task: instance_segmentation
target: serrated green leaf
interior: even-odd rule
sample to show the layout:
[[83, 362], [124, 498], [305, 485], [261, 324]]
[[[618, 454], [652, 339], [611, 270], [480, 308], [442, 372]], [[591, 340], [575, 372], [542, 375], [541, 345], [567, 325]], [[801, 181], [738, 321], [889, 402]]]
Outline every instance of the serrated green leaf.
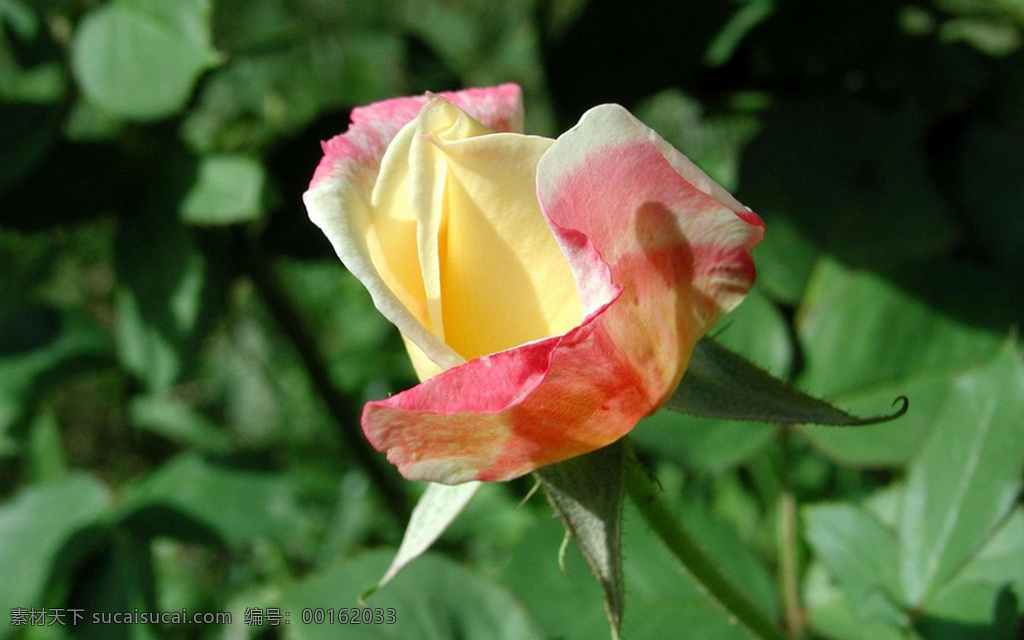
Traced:
[[54, 566], [63, 546], [77, 533], [84, 528], [98, 523], [106, 514], [111, 502], [110, 493], [104, 485], [90, 475], [73, 474], [58, 482], [41, 484], [22, 490], [0, 508], [0, 562], [4, 575], [4, 588], [0, 590], [0, 627], [9, 628], [10, 609], [18, 607], [28, 609], [42, 605], [44, 590], [54, 570], [65, 573], [71, 568]]
[[625, 447], [620, 441], [591, 453], [538, 469], [535, 473], [553, 508], [577, 544], [604, 590], [607, 614], [611, 625], [613, 638], [617, 638], [621, 624], [624, 604], [621, 541], [621, 521], [624, 492]]
[[404, 567], [424, 553], [443, 533], [457, 516], [462, 512], [481, 486], [480, 482], [471, 482], [453, 486], [430, 483], [418, 502], [412, 513], [400, 546], [388, 569], [374, 586], [361, 596], [367, 598], [394, 578]]
[[804, 348], [806, 369], [797, 383], [816, 394], [822, 394], [853, 411], [869, 411], [899, 394], [908, 396], [914, 407], [893, 429], [888, 424], [849, 431], [801, 426], [801, 430], [821, 452], [845, 464], [869, 466], [905, 464], [920, 450], [952, 393], [958, 376], [988, 360], [998, 352], [1024, 309], [1011, 284], [993, 272], [947, 260], [928, 261], [881, 272], [851, 269], [831, 260], [820, 262], [797, 317], [797, 331]]
[[312, 575], [289, 589], [283, 596], [282, 610], [288, 612], [291, 624], [286, 627], [287, 637], [293, 640], [306, 640], [319, 638], [373, 640], [396, 640], [408, 638], [427, 640], [448, 640], [455, 637], [473, 640], [540, 640], [545, 636], [519, 601], [502, 586], [467, 569], [451, 560], [429, 553], [410, 566], [377, 594], [369, 605], [371, 613], [377, 611], [387, 616], [389, 608], [394, 613], [393, 624], [302, 624], [302, 611], [320, 608], [337, 613], [339, 608], [357, 608], [360, 588], [381, 576], [393, 556], [390, 551], [373, 551], [342, 563], [333, 568]]
[[211, 46], [209, 29], [210, 9], [208, 0], [179, 0], [175, 2], [162, 2], [158, 0], [118, 0], [93, 9], [81, 22], [72, 41], [72, 70], [87, 96], [100, 106], [118, 115], [144, 120], [169, 116], [185, 104], [200, 73], [218, 60], [217, 55]]
[[1019, 491], [1024, 470], [1024, 456], [1018, 444], [1024, 440], [1024, 425], [1020, 418], [1024, 413], [1024, 364], [1013, 346], [1009, 344], [999, 356], [977, 371], [959, 377], [926, 445], [910, 466], [898, 536], [902, 546], [901, 579], [906, 602], [918, 606], [952, 577], [957, 569], [975, 553], [998, 522], [1004, 518]]
[[798, 427], [819, 452], [831, 459], [845, 465], [861, 467], [896, 466], [906, 464], [921, 448], [948, 399], [956, 375], [949, 372], [929, 372], [857, 392], [839, 394], [839, 401], [853, 410], [876, 407], [890, 400], [897, 392], [913, 400], [913, 408], [895, 425], [871, 425], [849, 430], [808, 425]]
[[666, 404], [669, 409], [697, 415], [787, 424], [809, 423], [848, 426], [867, 425], [891, 420], [906, 413], [908, 404], [906, 398], [902, 398], [902, 406], [891, 414], [868, 418], [858, 418], [835, 408], [825, 402], [806, 395], [709, 339], [705, 338], [696, 345], [686, 372], [679, 386]]

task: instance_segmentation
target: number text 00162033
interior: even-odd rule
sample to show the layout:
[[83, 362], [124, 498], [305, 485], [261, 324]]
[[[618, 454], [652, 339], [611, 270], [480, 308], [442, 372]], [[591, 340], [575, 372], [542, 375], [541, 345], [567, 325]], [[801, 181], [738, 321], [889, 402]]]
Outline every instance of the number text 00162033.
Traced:
[[397, 620], [395, 609], [389, 608], [353, 607], [344, 607], [340, 608], [304, 608], [301, 613], [301, 620], [305, 624], [395, 624]]

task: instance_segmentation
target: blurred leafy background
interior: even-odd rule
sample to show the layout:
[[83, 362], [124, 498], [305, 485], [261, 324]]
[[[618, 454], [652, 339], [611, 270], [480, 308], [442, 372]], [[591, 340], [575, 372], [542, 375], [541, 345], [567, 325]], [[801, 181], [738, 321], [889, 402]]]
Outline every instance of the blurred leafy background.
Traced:
[[[670, 140], [765, 218], [768, 237], [756, 252], [760, 284], [717, 335], [752, 360], [855, 413], [883, 413], [898, 394], [911, 396], [911, 413], [894, 423], [852, 430], [772, 427], [656, 414], [636, 428], [632, 441], [691, 531], [754, 602], [782, 622], [793, 638], [879, 639], [1024, 638], [1024, 515], [1020, 495], [1024, 453], [1024, 376], [1018, 332], [1024, 306], [1024, 1], [1010, 0], [638, 2], [553, 0], [0, 0], [0, 638], [605, 638], [600, 589], [573, 548], [559, 572], [560, 526], [539, 497], [518, 506], [531, 481], [487, 487], [438, 545], [369, 603], [396, 609], [396, 626], [302, 625], [303, 607], [346, 607], [383, 573], [418, 487], [402, 482], [352, 434], [361, 403], [415, 383], [400, 343], [306, 217], [299, 198], [319, 158], [319, 141], [345, 130], [350, 107], [398, 95], [514, 81], [525, 87], [528, 132], [556, 136], [593, 104], [619, 101]], [[744, 638], [748, 635], [713, 605], [628, 509], [626, 519], [627, 638]], [[21, 607], [124, 611], [227, 611], [233, 625], [10, 626], [11, 610]], [[242, 625], [247, 607], [286, 611], [289, 624]]]

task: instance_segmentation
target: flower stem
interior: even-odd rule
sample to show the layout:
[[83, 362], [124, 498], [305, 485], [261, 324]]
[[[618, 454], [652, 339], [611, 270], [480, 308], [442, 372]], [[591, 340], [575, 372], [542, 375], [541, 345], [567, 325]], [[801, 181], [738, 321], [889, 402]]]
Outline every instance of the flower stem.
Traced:
[[394, 470], [383, 462], [380, 455], [373, 450], [364, 437], [359, 427], [361, 403], [338, 389], [332, 382], [328, 367], [322, 358], [315, 338], [293, 299], [289, 296], [260, 246], [258, 238], [245, 236], [245, 229], [239, 229], [239, 235], [234, 239], [241, 244], [240, 252], [244, 257], [244, 269], [271, 315], [295, 348], [317, 392], [337, 426], [340, 438], [345, 448], [352, 456], [355, 463], [365, 471], [379, 491], [385, 506], [399, 523], [406, 523], [412, 513], [408, 495]]
[[784, 608], [786, 630], [791, 640], [799, 640], [803, 635], [803, 613], [799, 597], [799, 559], [797, 545], [797, 503], [789, 471], [792, 458], [792, 437], [790, 428], [783, 427], [780, 435], [782, 451], [781, 470], [781, 478], [782, 490], [779, 498], [778, 513], [779, 577]]
[[734, 587], [697, 543], [681, 526], [650, 481], [636, 464], [629, 464], [626, 476], [627, 491], [644, 518], [661, 540], [691, 574], [707, 591], [708, 595], [720, 604], [724, 610], [757, 636], [765, 640], [786, 640], [778, 626], [743, 594]]
[[780, 496], [778, 518], [780, 579], [785, 615], [787, 633], [792, 640], [797, 640], [802, 637], [802, 611], [799, 600], [798, 585], [798, 561], [795, 536], [796, 522], [796, 503], [794, 494], [789, 489]]

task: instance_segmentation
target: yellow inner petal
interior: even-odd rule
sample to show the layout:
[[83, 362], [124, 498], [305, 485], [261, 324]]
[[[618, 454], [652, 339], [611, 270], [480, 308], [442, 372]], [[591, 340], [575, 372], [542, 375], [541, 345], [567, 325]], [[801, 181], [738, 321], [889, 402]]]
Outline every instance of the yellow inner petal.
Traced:
[[467, 359], [506, 349], [531, 341], [565, 332], [581, 320], [581, 305], [569, 267], [540, 211], [535, 194], [536, 163], [551, 144], [551, 140], [514, 134], [497, 133], [438, 144], [448, 160], [446, 233], [442, 237], [446, 249], [441, 271], [446, 342]]
[[416, 132], [414, 128], [406, 127], [397, 134], [382, 161], [381, 169], [373, 190], [369, 209], [369, 220], [365, 228], [367, 245], [371, 260], [384, 281], [411, 313], [425, 326], [430, 328], [423, 280], [418, 262], [417, 225], [414, 208], [410, 207], [409, 154]]
[[[581, 321], [582, 311], [576, 287], [567, 263], [541, 213], [534, 190], [537, 162], [553, 141], [543, 138], [507, 133], [494, 133], [447, 101], [437, 98], [426, 105], [417, 118], [402, 130], [387, 149], [371, 199], [373, 213], [366, 233], [370, 255], [382, 278], [421, 323], [467, 360], [568, 331]], [[422, 379], [441, 371], [407, 337], [406, 342], [415, 367]]]

